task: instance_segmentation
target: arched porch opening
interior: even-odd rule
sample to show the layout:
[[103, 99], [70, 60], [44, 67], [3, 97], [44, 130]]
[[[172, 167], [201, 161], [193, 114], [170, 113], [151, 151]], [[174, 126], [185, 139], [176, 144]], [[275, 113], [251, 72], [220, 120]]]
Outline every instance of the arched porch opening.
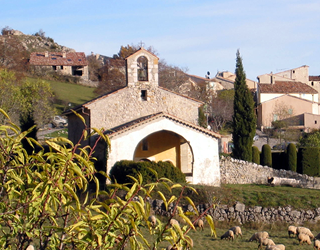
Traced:
[[148, 159], [148, 160], [157, 162], [160, 161], [164, 161], [172, 163], [176, 167], [177, 167], [187, 176], [192, 176], [193, 171], [193, 167], [194, 157], [192, 149], [189, 144], [187, 140], [180, 135], [176, 133], [166, 130], [161, 130], [153, 133], [147, 136], [140, 140], [135, 149], [134, 153], [133, 160], [137, 161], [144, 160]]

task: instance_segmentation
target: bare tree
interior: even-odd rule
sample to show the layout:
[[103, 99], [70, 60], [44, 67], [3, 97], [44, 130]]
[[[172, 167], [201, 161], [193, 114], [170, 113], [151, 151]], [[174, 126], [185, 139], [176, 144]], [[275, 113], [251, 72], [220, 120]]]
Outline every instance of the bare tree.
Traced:
[[217, 132], [224, 128], [228, 124], [232, 122], [233, 112], [233, 106], [234, 90], [232, 89], [230, 90], [223, 90], [217, 93], [217, 94], [214, 98], [213, 96], [212, 102], [211, 111], [209, 115], [209, 125], [211, 126], [212, 130]]

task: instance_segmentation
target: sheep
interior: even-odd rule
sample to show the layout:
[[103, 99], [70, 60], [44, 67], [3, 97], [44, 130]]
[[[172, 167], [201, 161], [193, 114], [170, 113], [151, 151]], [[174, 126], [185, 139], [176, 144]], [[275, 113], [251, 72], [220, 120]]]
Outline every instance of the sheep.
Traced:
[[291, 224], [288, 228], [288, 234], [290, 238], [292, 234], [293, 235], [295, 235], [293, 236], [297, 235], [297, 227], [292, 225]]
[[259, 238], [258, 240], [259, 244], [258, 249], [262, 248], [262, 246], [274, 246], [275, 244], [273, 240], [266, 238]]
[[198, 229], [204, 231], [204, 223], [202, 219], [200, 219], [196, 222], [195, 226], [200, 228]]
[[170, 224], [173, 228], [174, 225], [180, 226], [178, 221], [175, 219], [170, 219]]
[[281, 250], [279, 248], [274, 245], [271, 246], [271, 245], [267, 246], [266, 246], [265, 250]]
[[34, 250], [35, 249], [33, 245], [29, 245], [26, 249], [27, 250]]
[[182, 248], [188, 250], [193, 248], [193, 240], [190, 238], [189, 237], [189, 241], [190, 242], [186, 241], [184, 243], [185, 248]]
[[242, 237], [242, 232], [240, 226], [235, 226], [231, 228], [228, 230], [232, 230], [233, 231], [235, 236], [238, 237], [240, 234], [241, 239]]
[[316, 239], [314, 242], [314, 249], [316, 250], [320, 250], [320, 240]]
[[257, 232], [252, 235], [252, 236], [249, 240], [249, 242], [254, 241], [258, 241], [259, 238], [269, 238], [269, 236], [268, 232], [264, 231], [260, 231], [262, 232]]
[[299, 244], [302, 245], [303, 243], [307, 243], [309, 246], [311, 243], [311, 241], [309, 235], [303, 233], [299, 233], [298, 236]]
[[266, 246], [265, 250], [285, 250], [285, 246], [281, 244], [278, 245]]
[[314, 236], [310, 230], [309, 228], [303, 227], [297, 227], [297, 234], [303, 233], [309, 236], [311, 240], [312, 238], [313, 240]]
[[234, 238], [234, 234], [232, 230], [228, 230], [228, 231], [224, 233], [221, 237], [221, 239], [226, 239], [230, 240], [230, 238], [233, 242]]
[[286, 246], [282, 244], [278, 244], [274, 246], [276, 247], [276, 248], [280, 250], [286, 250]]
[[151, 223], [152, 227], [155, 227], [157, 222], [157, 220], [155, 216], [154, 215], [150, 215], [148, 218], [148, 221]]

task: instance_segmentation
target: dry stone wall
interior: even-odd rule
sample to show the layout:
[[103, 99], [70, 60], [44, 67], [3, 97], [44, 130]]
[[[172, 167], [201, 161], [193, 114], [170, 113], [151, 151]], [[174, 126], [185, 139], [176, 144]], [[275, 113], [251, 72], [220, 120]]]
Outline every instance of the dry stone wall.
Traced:
[[[315, 223], [320, 221], [320, 207], [312, 210], [295, 209], [290, 206], [282, 207], [273, 207], [269, 208], [260, 206], [248, 207], [238, 201], [234, 206], [220, 205], [214, 209], [209, 209], [208, 214], [212, 216], [215, 221], [231, 221], [236, 223], [243, 224], [250, 222], [270, 223], [277, 222], [282, 222], [290, 224], [302, 224], [307, 221]], [[169, 204], [168, 211], [166, 211], [162, 200], [152, 200], [151, 204], [155, 215], [168, 216], [173, 212], [174, 206], [173, 204]], [[197, 206], [197, 210], [201, 213], [205, 211], [210, 205], [208, 204], [201, 204]], [[193, 212], [193, 207], [190, 205], [185, 205], [182, 209], [186, 212]]]
[[295, 179], [300, 183], [299, 187], [307, 188], [320, 189], [320, 177], [313, 177], [305, 175], [300, 174], [292, 171], [274, 169], [266, 166], [258, 165], [257, 164], [240, 160], [234, 159], [230, 157], [222, 157], [220, 160], [220, 168], [221, 184], [268, 184], [268, 177], [275, 177]]

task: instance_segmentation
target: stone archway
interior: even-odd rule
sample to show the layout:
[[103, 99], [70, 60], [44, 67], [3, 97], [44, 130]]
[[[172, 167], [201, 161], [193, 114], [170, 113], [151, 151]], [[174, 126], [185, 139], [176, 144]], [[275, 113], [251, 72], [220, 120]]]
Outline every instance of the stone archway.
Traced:
[[178, 167], [181, 171], [187, 175], [192, 175], [193, 165], [193, 153], [191, 148], [188, 142], [180, 135], [176, 133], [166, 130], [162, 130], [153, 133], [147, 136], [140, 140], [135, 149], [133, 160], [138, 161], [143, 159], [147, 159], [151, 161], [166, 161], [171, 162], [174, 166]]

